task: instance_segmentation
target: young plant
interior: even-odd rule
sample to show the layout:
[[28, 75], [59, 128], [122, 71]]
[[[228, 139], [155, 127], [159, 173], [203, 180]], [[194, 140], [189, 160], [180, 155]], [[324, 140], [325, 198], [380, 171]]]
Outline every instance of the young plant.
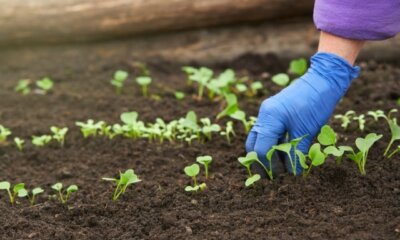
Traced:
[[289, 72], [298, 76], [302, 76], [307, 70], [307, 63], [306, 59], [302, 58], [299, 59], [291, 60], [289, 68]]
[[120, 175], [119, 179], [115, 178], [110, 178], [106, 177], [101, 179], [107, 181], [111, 181], [115, 183], [116, 187], [113, 193], [112, 200], [115, 201], [123, 194], [124, 194], [128, 186], [137, 183], [141, 181], [137, 175], [135, 174], [133, 169], [129, 169], [122, 173], [120, 171]]
[[358, 148], [359, 152], [355, 153], [356, 152], [352, 151], [353, 152], [347, 155], [351, 160], [355, 161], [361, 174], [364, 175], [366, 174], [365, 167], [366, 164], [369, 151], [373, 144], [379, 140], [382, 136], [383, 135], [378, 135], [374, 133], [370, 133], [364, 138], [357, 138], [355, 144], [356, 142], [356, 147]]
[[90, 136], [96, 136], [98, 133], [102, 128], [102, 127], [105, 123], [102, 121], [95, 123], [94, 120], [90, 119], [85, 123], [83, 122], [75, 122], [76, 126], [80, 127], [80, 129], [85, 139], [86, 138]]
[[176, 91], [174, 94], [176, 99], [179, 100], [181, 100], [185, 98], [185, 93], [180, 91]]
[[15, 92], [18, 92], [24, 95], [28, 95], [31, 91], [30, 86], [31, 81], [28, 79], [21, 79], [23, 80], [19, 80], [18, 83], [14, 89]]
[[[387, 156], [392, 145], [395, 141], [400, 140], [400, 127], [397, 123], [397, 119], [393, 117], [392, 119], [391, 114], [397, 112], [397, 109], [392, 109], [385, 118], [387, 120], [390, 130], [391, 134], [391, 138], [389, 143], [386, 149], [385, 148], [384, 156]], [[391, 154], [390, 154], [391, 156], [393, 155]]]
[[200, 101], [203, 97], [204, 89], [212, 78], [213, 74], [213, 72], [211, 69], [204, 67], [197, 69], [189, 67], [184, 67], [183, 69], [188, 75], [189, 82], [190, 81], [194, 81], [198, 83], [198, 97]]
[[347, 128], [353, 119], [353, 118], [355, 115], [356, 114], [355, 111], [351, 110], [348, 110], [344, 115], [340, 114], [335, 115], [334, 118], [336, 119], [340, 119], [342, 123], [341, 126], [342, 128], [347, 129]]
[[25, 184], [23, 183], [19, 183], [15, 185], [14, 186], [12, 192], [11, 191], [11, 185], [9, 182], [5, 181], [1, 182], [0, 183], [0, 190], [6, 190], [8, 194], [10, 203], [13, 205], [15, 203], [15, 199], [17, 196], [20, 197], [26, 197], [24, 196]]
[[[291, 142], [284, 143], [277, 145], [273, 146], [271, 150], [266, 154], [272, 157], [272, 153], [269, 152], [272, 152], [274, 150], [282, 151], [282, 152], [286, 153], [287, 157], [288, 157], [291, 168], [294, 176], [297, 176], [297, 160], [300, 160], [301, 156], [299, 156], [300, 151], [297, 150], [297, 147], [299, 143], [305, 136], [304, 136], [297, 138], [290, 141]], [[294, 160], [293, 158], [291, 153], [294, 153]]]
[[249, 95], [253, 96], [257, 95], [258, 91], [262, 89], [263, 89], [263, 85], [260, 81], [256, 81], [250, 84], [250, 86], [251, 94]]
[[54, 84], [54, 83], [50, 78], [46, 77], [42, 79], [37, 81], [36, 84], [40, 91], [40, 93], [46, 94], [47, 93], [53, 88]]
[[36, 196], [44, 192], [44, 190], [40, 187], [35, 187], [31, 192], [31, 194], [29, 194], [28, 190], [24, 189], [26, 188], [20, 190], [18, 193], [18, 196], [21, 197], [27, 197], [29, 201], [31, 206], [33, 206], [35, 204]]
[[225, 136], [229, 145], [231, 144], [231, 136], [235, 136], [236, 135], [233, 128], [233, 123], [232, 121], [228, 121], [226, 124], [225, 130], [220, 132], [220, 135]]
[[19, 151], [22, 151], [24, 146], [25, 141], [24, 140], [17, 137], [15, 137], [14, 140], [14, 142], [17, 147]]
[[124, 83], [127, 79], [128, 77], [128, 73], [125, 71], [119, 70], [115, 72], [112, 81], [111, 79], [111, 83], [114, 87], [115, 86], [116, 92], [119, 96], [122, 92], [122, 89], [124, 85]]
[[8, 136], [11, 135], [11, 131], [7, 128], [3, 127], [5, 126], [0, 125], [0, 144], [6, 142]]
[[59, 142], [61, 146], [64, 146], [65, 141], [65, 137], [68, 131], [68, 128], [64, 127], [65, 128], [60, 128], [53, 126], [50, 129], [53, 134], [52, 138]]
[[303, 169], [307, 169], [308, 170], [303, 173], [304, 178], [308, 176], [313, 166], [317, 167], [321, 165], [325, 162], [326, 156], [321, 150], [321, 145], [318, 143], [314, 143], [310, 148], [308, 153], [308, 157], [310, 161], [309, 165], [307, 162], [307, 157], [303, 155], [302, 151], [297, 150], [296, 155], [300, 156], [299, 157], [299, 161]]
[[365, 127], [365, 121], [366, 123], [365, 116], [366, 115], [362, 114], [360, 115], [353, 118], [353, 119], [358, 121], [359, 129], [362, 131], [364, 131]]
[[184, 171], [187, 176], [191, 177], [193, 182], [193, 186], [186, 186], [185, 189], [186, 192], [193, 192], [202, 191], [206, 188], [206, 184], [204, 183], [198, 184], [197, 179], [197, 175], [199, 174], [200, 170], [200, 169], [199, 165], [195, 163], [196, 164], [193, 164], [184, 168]]
[[202, 130], [201, 130], [205, 137], [209, 140], [211, 140], [213, 131], [218, 133], [221, 129], [221, 127], [217, 124], [211, 124], [211, 120], [208, 118], [204, 118], [200, 119], [200, 121], [203, 125]]
[[50, 187], [58, 193], [58, 197], [59, 201], [63, 204], [66, 204], [67, 202], [70, 198], [72, 193], [77, 192], [78, 190], [78, 186], [76, 185], [71, 185], [65, 190], [67, 191], [63, 191], [63, 184], [59, 182], [55, 184]]
[[241, 121], [244, 127], [246, 133], [247, 133], [251, 130], [250, 129], [254, 123], [255, 122], [251, 119], [248, 120], [247, 121], [245, 112], [240, 110], [238, 110], [233, 113], [229, 115], [233, 119]]
[[141, 86], [142, 93], [144, 97], [147, 97], [148, 95], [148, 87], [151, 83], [152, 82], [152, 78], [148, 76], [140, 76], [136, 78], [136, 82]]
[[288, 75], [284, 73], [281, 73], [274, 75], [271, 80], [276, 84], [282, 87], [286, 87], [290, 83], [290, 79]]
[[224, 110], [223, 110], [217, 115], [217, 119], [221, 119], [223, 117], [228, 116], [234, 113], [239, 110], [239, 108], [237, 98], [235, 94], [225, 94], [225, 98], [227, 105]]
[[48, 144], [52, 139], [53, 138], [49, 135], [43, 135], [41, 136], [32, 136], [32, 144], [38, 147], [42, 147]]
[[378, 110], [374, 111], [369, 111], [367, 112], [367, 116], [371, 116], [374, 120], [376, 122], [377, 122], [379, 118], [386, 118], [386, 116], [382, 110]]
[[[264, 166], [264, 165], [259, 159], [256, 152], [252, 151], [254, 152], [251, 152], [247, 153], [245, 157], [239, 157], [238, 160], [247, 170], [248, 174], [249, 175], [247, 180], [246, 181], [247, 183], [251, 182], [251, 184], [249, 185], [245, 183], [246, 186], [250, 186], [250, 185], [254, 184], [256, 178], [257, 179], [252, 173], [250, 168], [253, 163], [255, 163], [259, 164], [263, 168], [270, 178], [272, 181], [273, 179], [272, 164], [272, 160], [271, 162], [273, 152], [271, 151], [268, 152], [266, 158], [268, 160], [269, 164], [269, 169]], [[248, 180], [251, 179], [253, 180]]]
[[328, 125], [324, 125], [321, 129], [321, 130], [317, 138], [319, 143], [325, 147], [323, 151], [324, 155], [332, 155], [335, 157], [337, 166], [338, 165], [340, 165], [343, 156], [345, 151], [352, 151], [351, 147], [343, 146], [336, 147], [337, 137], [337, 136], [333, 129]]
[[196, 158], [196, 161], [201, 164], [204, 165], [205, 171], [205, 178], [208, 179], [209, 173], [209, 165], [212, 161], [212, 157], [208, 155], [204, 156], [200, 156]]

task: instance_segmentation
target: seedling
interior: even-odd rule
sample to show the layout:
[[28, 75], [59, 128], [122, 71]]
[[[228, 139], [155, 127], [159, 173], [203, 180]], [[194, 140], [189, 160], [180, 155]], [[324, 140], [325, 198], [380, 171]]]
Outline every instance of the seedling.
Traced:
[[[297, 158], [299, 158], [302, 156], [299, 156], [300, 151], [297, 150], [297, 147], [299, 143], [305, 136], [304, 136], [297, 138], [290, 141], [291, 142], [284, 143], [277, 145], [273, 146], [271, 150], [266, 155], [272, 157], [273, 151], [276, 150], [284, 152], [288, 156], [289, 162], [291, 166], [292, 171], [294, 176], [297, 176]], [[294, 160], [291, 153], [293, 152], [294, 154]]]
[[5, 126], [0, 125], [0, 144], [6, 142], [8, 136], [11, 135], [11, 131], [7, 128], [3, 127]]
[[233, 113], [229, 115], [232, 118], [241, 121], [244, 127], [246, 133], [248, 133], [249, 132], [251, 127], [254, 123], [255, 121], [252, 119], [248, 120], [246, 119], [246, 115], [244, 111], [238, 110]]
[[185, 98], [185, 93], [180, 91], [176, 91], [174, 94], [176, 99], [179, 100], [181, 100]]
[[32, 144], [38, 147], [42, 147], [48, 144], [52, 139], [53, 138], [49, 135], [43, 135], [41, 136], [32, 136]]
[[[387, 156], [392, 145], [395, 141], [400, 140], [400, 127], [397, 123], [397, 119], [393, 117], [392, 119], [391, 114], [397, 112], [397, 109], [392, 109], [388, 114], [388, 116], [384, 118], [387, 120], [389, 127], [390, 127], [391, 137], [390, 141], [386, 149], [385, 148], [384, 156]], [[391, 156], [393, 155], [391, 154], [390, 154]]]
[[307, 63], [306, 59], [302, 58], [299, 59], [291, 60], [289, 68], [289, 72], [295, 74], [299, 76], [303, 75], [306, 72], [307, 68]]
[[15, 91], [20, 93], [24, 95], [28, 95], [31, 91], [30, 86], [31, 81], [28, 79], [21, 79], [23, 80], [19, 80], [17, 85], [14, 89]]
[[14, 142], [17, 147], [19, 151], [22, 151], [24, 146], [25, 141], [24, 140], [17, 137], [15, 137], [14, 140]]
[[[208, 84], [207, 83], [207, 87], [209, 91], [209, 97], [210, 99], [214, 98], [214, 94], [223, 95], [227, 94], [231, 92], [230, 87], [230, 85], [235, 83], [236, 82], [237, 82], [236, 78], [235, 73], [232, 69], [227, 69], [223, 72], [215, 79], [210, 80]], [[245, 88], [247, 89], [247, 86], [238, 84], [236, 86], [239, 92]]]
[[201, 101], [204, 91], [204, 89], [211, 79], [213, 75], [213, 71], [211, 69], [204, 67], [202, 67], [198, 69], [190, 67], [185, 67], [184, 66], [183, 71], [187, 72], [189, 84], [192, 80], [199, 84], [198, 91], [198, 97]]
[[325, 162], [326, 156], [321, 150], [321, 145], [318, 143], [314, 143], [310, 148], [308, 153], [308, 157], [310, 161], [309, 165], [306, 160], [307, 160], [306, 156], [304, 156], [302, 152], [298, 150], [297, 149], [296, 155], [300, 156], [299, 157], [299, 161], [303, 169], [307, 169], [308, 170], [303, 173], [304, 178], [308, 176], [313, 166], [317, 167], [321, 165]]
[[226, 93], [225, 98], [227, 105], [223, 111], [222, 111], [217, 115], [217, 119], [221, 119], [222, 117], [230, 115], [234, 113], [239, 110], [238, 103], [236, 95], [232, 94], [227, 94]]
[[151, 83], [152, 82], [152, 78], [148, 76], [141, 76], [136, 78], [136, 82], [141, 86], [143, 96], [147, 97], [148, 95], [148, 87]]
[[122, 89], [124, 85], [124, 83], [127, 79], [128, 77], [128, 73], [125, 71], [119, 70], [115, 72], [112, 81], [111, 79], [111, 83], [114, 87], [115, 85], [116, 92], [117, 94], [121, 94], [122, 93]]
[[247, 187], [252, 186], [258, 181], [262, 178], [261, 177], [259, 174], [255, 174], [252, 176], [247, 178], [245, 182], [245, 186]]
[[200, 169], [199, 165], [195, 163], [196, 164], [193, 164], [184, 168], [184, 171], [187, 176], [191, 177], [193, 182], [193, 186], [186, 186], [185, 189], [186, 192], [193, 192], [202, 191], [206, 188], [206, 184], [205, 183], [199, 184], [198, 185], [197, 178], [196, 178], [200, 171]]
[[90, 136], [96, 136], [98, 133], [102, 128], [102, 127], [105, 123], [102, 121], [95, 123], [94, 120], [90, 119], [85, 123], [83, 122], [76, 122], [75, 124], [80, 127], [80, 129], [85, 139], [86, 138]]
[[225, 136], [227, 140], [228, 144], [231, 144], [231, 136], [235, 136], [236, 135], [233, 128], [233, 123], [232, 121], [228, 121], [226, 124], [225, 130], [220, 132], [220, 135]]
[[286, 87], [289, 84], [290, 80], [289, 76], [287, 74], [283, 73], [279, 73], [279, 74], [274, 75], [271, 80], [276, 84], [282, 87]]
[[200, 156], [196, 158], [196, 161], [201, 164], [204, 165], [205, 171], [205, 178], [208, 179], [209, 173], [208, 175], [209, 171], [208, 172], [209, 168], [209, 165], [212, 161], [212, 157], [207, 155], [208, 156]]
[[222, 129], [221, 128], [218, 124], [211, 124], [211, 120], [208, 118], [202, 118], [200, 120], [203, 125], [202, 129], [202, 133], [205, 135], [208, 140], [211, 140], [213, 131], [214, 132], [218, 132]]
[[374, 133], [370, 133], [364, 138], [357, 138], [355, 144], [356, 142], [356, 145], [359, 150], [359, 152], [355, 153], [354, 151], [351, 153], [347, 155], [351, 160], [355, 161], [361, 174], [364, 175], [366, 174], [365, 169], [365, 167], [367, 160], [369, 150], [375, 142], [382, 138], [382, 135], [378, 135]]
[[250, 87], [251, 91], [251, 96], [253, 96], [257, 95], [257, 92], [262, 89], [263, 89], [263, 85], [260, 81], [256, 81], [256, 82], [251, 83]]
[[36, 84], [36, 85], [39, 89], [41, 93], [45, 94], [47, 93], [53, 88], [54, 84], [54, 83], [50, 78], [46, 77], [42, 79], [37, 81]]
[[[265, 171], [268, 175], [271, 180], [273, 180], [272, 168], [272, 164], [271, 159], [273, 152], [268, 152], [266, 157], [269, 163], [269, 169], [265, 167], [263, 163], [259, 160], [256, 152], [248, 152], [245, 157], [239, 157], [238, 160], [247, 170], [248, 175], [249, 175], [246, 181], [247, 183], [247, 181], [251, 182], [252, 180], [248, 180], [253, 177], [254, 177], [250, 169], [251, 164], [255, 163], [255, 162], [259, 164]], [[254, 180], [255, 179], [258, 177], [256, 177], [252, 179]]]
[[123, 194], [124, 194], [128, 186], [137, 183], [141, 181], [141, 179], [135, 174], [133, 169], [129, 169], [122, 173], [120, 171], [120, 175], [119, 179], [106, 177], [101, 179], [106, 181], [110, 181], [115, 182], [116, 186], [116, 187], [113, 193], [112, 200], [115, 201]]
[[367, 115], [373, 117], [374, 121], [376, 121], [377, 122], [379, 118], [386, 118], [386, 117], [383, 111], [381, 110], [377, 110], [375, 111], [369, 111], [368, 110]]
[[25, 188], [25, 184], [23, 183], [19, 183], [15, 185], [14, 186], [12, 191], [12, 193], [10, 189], [11, 187], [10, 183], [6, 181], [2, 181], [4, 182], [0, 182], [0, 190], [6, 190], [8, 194], [10, 203], [13, 205], [15, 203], [15, 199], [17, 196], [20, 197], [25, 197], [24, 192]]
[[53, 134], [52, 138], [59, 142], [61, 146], [64, 146], [65, 140], [65, 135], [67, 134], [68, 130], [68, 128], [60, 128], [53, 126], [50, 129]]
[[356, 113], [354, 112], [356, 111], [350, 110], [348, 111], [344, 114], [345, 115], [339, 114], [334, 116], [335, 119], [340, 119], [342, 123], [341, 126], [342, 128], [347, 129], [347, 128], [351, 122]]
[[40, 187], [35, 187], [31, 192], [31, 194], [29, 194], [29, 193], [25, 188], [20, 190], [18, 193], [18, 196], [21, 197], [27, 197], [29, 201], [31, 206], [33, 206], [35, 204], [36, 196], [44, 192], [44, 190]]
[[360, 115], [353, 118], [353, 119], [358, 121], [359, 129], [362, 131], [364, 131], [365, 127], [365, 121], [366, 123], [365, 116], [366, 115], [362, 114]]
[[65, 190], [67, 191], [63, 191], [63, 184], [59, 182], [55, 184], [50, 187], [58, 193], [58, 197], [59, 201], [63, 204], [66, 204], [67, 202], [70, 198], [72, 193], [77, 192], [78, 190], [78, 186], [76, 185], [71, 185]]

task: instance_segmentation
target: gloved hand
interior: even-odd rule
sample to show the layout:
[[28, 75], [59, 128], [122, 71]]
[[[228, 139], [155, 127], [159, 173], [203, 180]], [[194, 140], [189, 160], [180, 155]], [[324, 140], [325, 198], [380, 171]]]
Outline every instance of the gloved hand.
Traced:
[[[263, 101], [259, 111], [258, 118], [256, 122], [248, 136], [246, 143], [246, 152], [256, 151], [261, 162], [267, 167], [266, 153], [274, 145], [306, 135], [296, 148], [306, 155], [313, 140], [323, 125], [325, 125], [333, 112], [335, 107], [349, 87], [353, 79], [357, 77], [359, 73], [359, 67], [353, 67], [344, 59], [336, 55], [328, 53], [317, 53], [311, 59], [311, 65], [306, 74], [301, 77], [279, 93]], [[272, 165], [273, 172], [278, 171], [281, 159], [274, 155]], [[283, 157], [286, 168], [289, 172], [294, 173], [287, 156]], [[302, 170], [301, 165], [297, 162], [296, 173], [301, 174]], [[288, 135], [288, 139], [284, 138]], [[295, 159], [293, 155], [291, 159]]]

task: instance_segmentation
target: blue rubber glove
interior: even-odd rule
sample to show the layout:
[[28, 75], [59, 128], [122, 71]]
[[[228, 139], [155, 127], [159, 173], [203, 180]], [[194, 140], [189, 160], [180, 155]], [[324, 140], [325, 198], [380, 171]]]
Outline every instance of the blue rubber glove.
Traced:
[[[344, 59], [336, 55], [328, 53], [317, 53], [311, 59], [311, 65], [307, 73], [277, 94], [263, 101], [259, 111], [258, 118], [249, 135], [246, 142], [246, 152], [256, 151], [260, 160], [267, 167], [266, 153], [272, 146], [285, 141], [293, 139], [307, 135], [296, 148], [306, 155], [313, 140], [323, 125], [325, 125], [332, 114], [337, 104], [346, 92], [350, 85], [353, 79], [357, 77], [359, 73], [359, 67], [353, 67]], [[280, 158], [273, 157], [272, 166], [273, 171], [279, 164]], [[288, 171], [293, 173], [291, 165], [287, 157], [285, 159], [285, 165]], [[301, 174], [302, 170], [301, 165], [297, 162], [296, 173]], [[289, 139], [284, 138], [288, 135]], [[295, 159], [293, 155], [291, 159]]]

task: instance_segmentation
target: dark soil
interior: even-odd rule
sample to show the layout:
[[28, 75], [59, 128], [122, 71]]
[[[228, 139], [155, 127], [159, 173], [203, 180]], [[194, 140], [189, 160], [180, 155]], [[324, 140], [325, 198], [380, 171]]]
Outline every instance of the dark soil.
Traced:
[[[245, 189], [244, 182], [247, 174], [236, 158], [245, 155], [244, 142], [246, 137], [240, 125], [236, 125], [238, 136], [230, 146], [220, 136], [204, 144], [151, 144], [144, 140], [115, 139], [111, 141], [101, 138], [83, 139], [74, 122], [90, 119], [119, 122], [119, 113], [136, 110], [142, 120], [151, 121], [158, 117], [168, 120], [184, 116], [188, 110], [194, 110], [201, 116], [215, 117], [221, 108], [220, 104], [206, 100], [198, 102], [190, 97], [185, 101], [176, 101], [171, 91], [180, 90], [193, 94], [194, 89], [186, 86], [180, 65], [157, 59], [148, 63], [154, 77], [151, 93], [160, 95], [161, 100], [143, 98], [132, 80], [128, 83], [122, 96], [117, 96], [108, 81], [116, 69], [124, 69], [134, 73], [133, 60], [127, 56], [111, 56], [103, 52], [65, 53], [59, 51], [53, 54], [6, 54], [0, 57], [0, 123], [12, 129], [14, 136], [30, 139], [31, 135], [48, 133], [50, 125], [67, 126], [71, 129], [64, 148], [53, 145], [38, 149], [29, 145], [21, 154], [13, 145], [0, 147], [0, 180], [7, 180], [13, 183], [24, 182], [30, 187], [41, 185], [47, 192], [38, 198], [38, 204], [31, 208], [26, 200], [13, 207], [7, 201], [6, 192], [0, 192], [0, 239], [400, 239], [400, 156], [387, 161], [382, 154], [389, 136], [388, 126], [382, 121], [375, 123], [369, 119], [364, 134], [354, 125], [344, 132], [337, 121], [331, 123], [340, 134], [340, 143], [349, 143], [359, 136], [371, 132], [383, 133], [385, 137], [370, 152], [366, 176], [361, 176], [352, 162], [346, 161], [340, 166], [335, 165], [332, 158], [322, 168], [315, 168], [308, 180], [283, 174], [273, 182], [265, 180], [254, 188]], [[396, 106], [400, 91], [400, 64], [367, 62], [362, 64], [363, 71], [335, 112], [340, 113], [352, 109], [360, 113], [378, 109], [388, 110]], [[241, 98], [241, 107], [251, 115], [256, 115], [259, 104], [266, 97], [280, 90], [269, 82], [268, 75], [285, 70], [287, 66], [275, 56], [246, 55], [232, 62], [214, 66], [219, 71], [232, 65], [240, 76], [249, 75], [264, 82], [267, 90], [255, 99]], [[210, 153], [215, 158], [210, 169], [212, 176], [204, 193], [186, 194], [183, 189], [191, 181], [183, 173], [184, 166], [194, 163], [196, 156]], [[133, 168], [144, 181], [128, 189], [119, 201], [111, 202], [112, 184], [101, 180], [105, 176], [112, 176], [129, 168]], [[56, 81], [52, 94], [23, 96], [12, 91], [18, 79], [27, 78], [34, 80], [47, 75]], [[58, 181], [68, 184], [77, 184], [80, 189], [65, 207], [48, 197], [52, 192], [49, 186]]]

